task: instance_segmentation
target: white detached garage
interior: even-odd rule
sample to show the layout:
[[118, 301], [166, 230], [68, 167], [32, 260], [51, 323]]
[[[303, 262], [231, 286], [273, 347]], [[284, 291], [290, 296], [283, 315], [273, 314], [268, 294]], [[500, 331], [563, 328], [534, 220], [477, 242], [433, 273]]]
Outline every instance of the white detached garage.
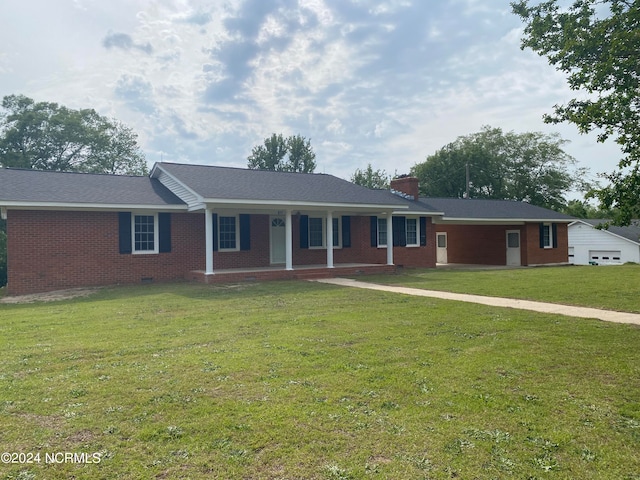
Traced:
[[580, 219], [568, 225], [568, 235], [569, 257], [570, 263], [581, 265], [594, 264], [602, 265], [621, 264], [628, 262], [640, 263], [640, 223], [636, 222], [630, 226], [624, 227], [610, 226], [607, 230], [594, 228], [607, 220]]

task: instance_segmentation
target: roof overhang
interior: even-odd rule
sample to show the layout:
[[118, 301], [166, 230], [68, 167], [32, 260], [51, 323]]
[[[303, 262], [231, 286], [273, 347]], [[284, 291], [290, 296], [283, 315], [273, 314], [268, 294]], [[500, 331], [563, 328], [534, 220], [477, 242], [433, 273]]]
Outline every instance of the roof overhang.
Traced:
[[76, 211], [80, 210], [93, 211], [115, 211], [142, 210], [165, 211], [187, 211], [187, 205], [147, 204], [113, 204], [91, 203], [70, 203], [48, 202], [28, 202], [6, 201], [0, 201], [0, 205], [3, 209], [10, 210], [60, 210]]
[[232, 209], [245, 210], [249, 209], [259, 211], [288, 210], [317, 211], [322, 212], [333, 211], [361, 213], [365, 213], [394, 212], [398, 211], [407, 212], [408, 207], [399, 205], [377, 204], [333, 203], [296, 201], [284, 200], [261, 200], [239, 199], [223, 199], [210, 198], [204, 199], [202, 203], [191, 205], [188, 211], [200, 211], [210, 207], [212, 210], [221, 209]]
[[515, 218], [510, 219], [508, 218], [456, 218], [443, 216], [443, 217], [433, 221], [438, 224], [467, 225], [471, 224], [486, 225], [522, 225], [528, 223], [566, 223], [568, 224], [574, 221], [573, 219], [557, 219]]

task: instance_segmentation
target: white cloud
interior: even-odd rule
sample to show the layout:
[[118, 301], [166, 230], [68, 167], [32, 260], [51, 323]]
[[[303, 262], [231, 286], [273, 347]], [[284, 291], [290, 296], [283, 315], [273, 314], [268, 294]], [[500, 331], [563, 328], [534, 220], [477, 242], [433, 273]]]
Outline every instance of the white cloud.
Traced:
[[540, 58], [519, 48], [522, 26], [517, 18], [505, 11], [509, 7], [479, 0], [458, 0], [446, 2], [300, 0], [296, 2], [269, 0], [78, 0], [67, 3], [32, 0], [0, 3], [0, 17], [6, 19], [0, 32], [0, 96], [21, 92], [39, 100], [56, 101], [74, 108], [95, 107], [100, 113], [116, 117], [136, 130], [149, 159], [244, 165], [251, 148], [273, 132], [298, 133], [312, 139], [320, 170], [348, 177], [355, 169], [367, 166], [404, 173], [415, 163], [460, 135], [470, 134], [486, 124], [513, 131], [556, 130], [574, 140], [572, 152], [585, 164], [602, 164], [602, 158], [615, 158], [615, 148], [597, 146], [592, 137], [579, 137], [573, 126], [545, 126], [540, 116], [571, 97], [563, 78]]

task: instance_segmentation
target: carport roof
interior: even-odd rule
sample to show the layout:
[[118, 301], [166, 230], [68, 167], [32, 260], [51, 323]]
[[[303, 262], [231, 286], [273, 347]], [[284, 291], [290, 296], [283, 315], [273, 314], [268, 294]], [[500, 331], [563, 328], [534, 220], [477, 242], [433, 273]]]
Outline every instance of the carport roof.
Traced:
[[505, 200], [479, 199], [441, 198], [421, 197], [419, 201], [433, 211], [444, 211], [443, 220], [463, 221], [550, 221], [568, 223], [576, 218], [548, 209], [529, 204], [530, 203]]

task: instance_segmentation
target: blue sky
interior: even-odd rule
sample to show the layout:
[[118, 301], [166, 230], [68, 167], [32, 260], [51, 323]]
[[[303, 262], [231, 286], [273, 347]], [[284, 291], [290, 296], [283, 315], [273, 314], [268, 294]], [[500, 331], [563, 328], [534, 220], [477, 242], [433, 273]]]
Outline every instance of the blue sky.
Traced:
[[595, 134], [581, 135], [573, 125], [544, 125], [541, 116], [574, 96], [561, 75], [534, 53], [520, 50], [521, 22], [510, 12], [509, 1], [487, 0], [208, 0], [11, 0], [0, 3], [0, 95], [23, 94], [40, 101], [54, 101], [72, 108], [95, 108], [99, 113], [119, 119], [137, 132], [148, 162], [167, 161], [245, 167], [250, 149], [272, 133], [300, 134], [312, 140], [319, 171], [349, 179], [356, 168], [372, 167], [400, 175], [460, 135], [478, 132], [484, 124], [518, 132], [532, 131], [557, 132], [571, 143], [564, 149], [593, 174], [614, 170], [621, 153], [615, 144], [598, 145]]

